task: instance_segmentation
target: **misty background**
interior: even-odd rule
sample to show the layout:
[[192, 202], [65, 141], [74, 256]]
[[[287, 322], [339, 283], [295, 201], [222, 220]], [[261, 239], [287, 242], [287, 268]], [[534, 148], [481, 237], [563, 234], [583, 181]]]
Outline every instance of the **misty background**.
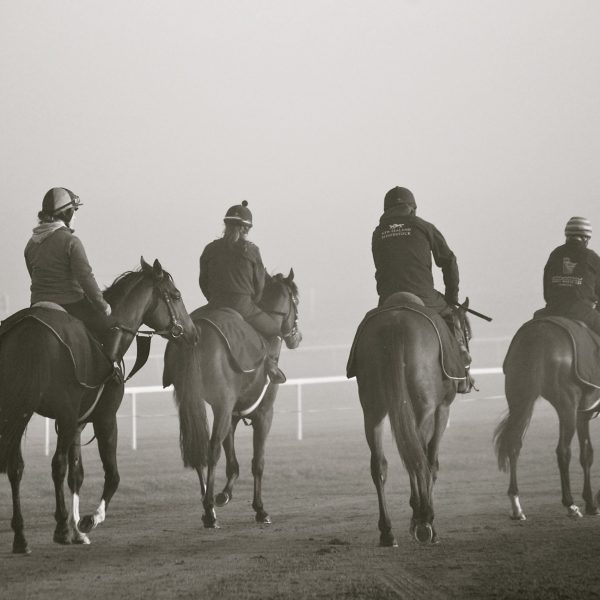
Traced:
[[[387, 190], [399, 184], [414, 191], [420, 216], [436, 224], [457, 256], [461, 275], [461, 299], [469, 295], [472, 307], [495, 318], [491, 325], [473, 318], [475, 338], [508, 337], [542, 305], [542, 270], [550, 250], [563, 242], [564, 223], [573, 215], [586, 216], [600, 231], [600, 77], [600, 4], [592, 0], [456, 0], [302, 1], [32, 1], [0, 0], [0, 159], [3, 219], [0, 240], [0, 311], [3, 316], [29, 304], [29, 278], [22, 255], [46, 190], [57, 185], [71, 188], [84, 202], [74, 225], [102, 288], [119, 274], [157, 257], [174, 277], [190, 311], [205, 302], [198, 286], [198, 260], [204, 245], [221, 235], [224, 212], [246, 198], [255, 218], [250, 237], [259, 247], [270, 272], [295, 271], [301, 294], [300, 316], [305, 346], [349, 344], [361, 317], [377, 303], [370, 245]], [[331, 374], [344, 372], [344, 353], [324, 370]], [[594, 236], [589, 246], [600, 251]]]

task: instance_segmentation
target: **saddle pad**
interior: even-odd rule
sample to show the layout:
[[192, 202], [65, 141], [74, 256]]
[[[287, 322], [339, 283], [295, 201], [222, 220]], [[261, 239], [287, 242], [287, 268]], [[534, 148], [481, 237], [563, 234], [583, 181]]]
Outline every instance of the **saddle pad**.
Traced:
[[53, 308], [37, 307], [31, 307], [17, 312], [3, 321], [0, 327], [0, 345], [4, 335], [16, 328], [26, 319], [33, 319], [40, 323], [50, 330], [65, 348], [72, 362], [76, 379], [81, 386], [88, 388], [96, 388], [106, 381], [113, 370], [112, 365], [104, 353], [99, 343], [88, 331], [83, 322], [64, 311], [60, 311]]
[[595, 388], [600, 389], [600, 337], [583, 323], [569, 318], [557, 316], [539, 316], [522, 325], [516, 333], [511, 342], [503, 366], [504, 373], [504, 366], [514, 344], [521, 332], [530, 325], [542, 321], [550, 322], [567, 332], [572, 343], [574, 359], [574, 373], [579, 382]]
[[356, 377], [355, 351], [356, 345], [362, 331], [366, 324], [371, 318], [384, 312], [406, 310], [420, 314], [435, 330], [440, 344], [440, 362], [444, 375], [448, 378], [454, 380], [465, 380], [465, 366], [462, 361], [458, 343], [441, 316], [434, 310], [417, 304], [409, 303], [403, 303], [397, 305], [380, 307], [372, 310], [367, 313], [358, 327], [351, 349], [346, 370], [347, 378]]
[[262, 364], [266, 356], [266, 345], [264, 340], [248, 322], [236, 311], [230, 308], [220, 308], [216, 309], [203, 306], [193, 311], [190, 315], [193, 321], [198, 324], [207, 323], [219, 333], [228, 348], [234, 367], [241, 372], [250, 373]]

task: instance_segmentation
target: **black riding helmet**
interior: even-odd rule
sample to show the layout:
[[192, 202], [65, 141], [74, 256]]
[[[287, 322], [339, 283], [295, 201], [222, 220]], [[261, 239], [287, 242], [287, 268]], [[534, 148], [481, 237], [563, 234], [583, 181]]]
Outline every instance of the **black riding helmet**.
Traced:
[[247, 207], [248, 203], [245, 199], [240, 205], [234, 205], [228, 209], [224, 218], [224, 222], [228, 223], [245, 225], [252, 228], [252, 212]]

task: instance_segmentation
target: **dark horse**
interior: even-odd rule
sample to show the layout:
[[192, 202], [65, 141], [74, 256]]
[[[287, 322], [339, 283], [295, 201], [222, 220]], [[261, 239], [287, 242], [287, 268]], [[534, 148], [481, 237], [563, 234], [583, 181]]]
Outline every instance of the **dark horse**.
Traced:
[[[55, 488], [56, 504], [54, 541], [58, 543], [90, 543], [86, 533], [104, 521], [107, 507], [119, 484], [116, 456], [117, 440], [117, 426], [116, 413], [124, 394], [124, 384], [112, 378], [106, 382], [97, 406], [87, 415], [95, 400], [98, 390], [83, 387], [76, 380], [72, 361], [66, 349], [49, 329], [34, 319], [25, 319], [0, 338], [0, 472], [7, 472], [12, 489], [13, 515], [11, 523], [14, 532], [13, 553], [30, 553], [24, 533], [24, 523], [20, 505], [20, 485], [24, 468], [20, 445], [22, 435], [33, 413], [56, 420], [57, 446], [52, 461], [52, 476]], [[197, 333], [171, 277], [156, 260], [151, 267], [142, 259], [141, 270], [122, 274], [103, 294], [111, 306], [115, 325], [123, 332], [117, 355], [122, 357], [142, 323], [169, 338], [181, 337], [194, 343]], [[80, 433], [88, 422], [92, 422], [105, 475], [101, 501], [94, 514], [79, 519], [79, 493], [84, 475], [81, 457]], [[73, 500], [70, 515], [67, 510], [63, 487], [66, 472]]]
[[439, 445], [448, 421], [450, 405], [456, 395], [456, 382], [444, 377], [440, 361], [440, 343], [437, 333], [424, 317], [410, 310], [380, 312], [366, 321], [355, 343], [355, 361], [359, 395], [364, 417], [365, 434], [371, 453], [371, 474], [378, 495], [380, 546], [396, 546], [384, 491], [387, 475], [387, 462], [383, 450], [383, 432], [385, 417], [389, 415], [392, 430], [400, 456], [408, 472], [411, 489], [410, 504], [413, 510], [410, 531], [413, 537], [423, 543], [436, 543], [438, 539], [433, 526], [434, 514], [432, 494], [439, 467], [438, 458]]
[[[253, 429], [253, 448], [252, 471], [254, 482], [253, 506], [257, 523], [271, 523], [270, 518], [263, 506], [261, 486], [264, 463], [265, 442], [272, 423], [274, 403], [279, 386], [269, 382], [263, 365], [250, 373], [242, 373], [233, 368], [229, 352], [221, 336], [211, 327], [198, 325], [199, 343], [192, 350], [169, 343], [166, 350], [163, 385], [173, 384], [179, 412], [181, 449], [184, 466], [196, 469], [200, 482], [204, 511], [202, 520], [206, 528], [218, 528], [214, 505], [223, 506], [232, 498], [233, 485], [239, 474], [239, 465], [235, 454], [234, 441], [235, 430], [241, 418], [250, 419]], [[280, 333], [289, 349], [295, 349], [302, 338], [297, 326], [298, 292], [292, 269], [287, 278], [280, 274], [268, 278], [260, 308], [277, 317], [281, 324]], [[225, 450], [227, 482], [222, 492], [214, 498], [215, 470], [220, 456], [221, 444]], [[214, 419], [211, 435], [208, 427], [205, 401], [211, 405]], [[203, 472], [205, 465], [207, 469], [206, 484]], [[262, 401], [256, 405], [262, 394]]]
[[600, 396], [600, 390], [580, 383], [575, 379], [572, 343], [567, 332], [549, 322], [541, 320], [530, 324], [514, 338], [504, 364], [505, 380], [505, 392], [508, 405], [508, 413], [496, 428], [494, 436], [499, 468], [505, 472], [509, 466], [510, 478], [508, 493], [511, 504], [511, 518], [522, 521], [526, 518], [520, 504], [517, 482], [517, 463], [525, 433], [530, 422], [535, 402], [540, 397], [545, 398], [556, 410], [559, 420], [559, 440], [556, 450], [562, 490], [562, 504], [567, 507], [569, 516], [582, 517], [581, 511], [574, 502], [570, 489], [569, 466], [571, 455], [571, 443], [576, 430], [579, 439], [580, 459], [584, 474], [583, 498], [586, 504], [585, 513], [591, 515], [596, 515], [600, 512], [592, 493], [590, 477], [593, 454], [589, 431], [590, 412], [584, 412], [579, 409], [592, 406]]

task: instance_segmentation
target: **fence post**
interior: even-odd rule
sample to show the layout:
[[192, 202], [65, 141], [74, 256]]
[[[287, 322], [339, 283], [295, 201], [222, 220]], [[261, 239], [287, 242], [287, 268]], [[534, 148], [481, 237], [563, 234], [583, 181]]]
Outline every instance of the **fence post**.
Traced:
[[301, 441], [303, 438], [303, 426], [302, 403], [302, 384], [299, 383], [297, 393], [297, 440]]
[[46, 417], [45, 420], [45, 456], [49, 456], [49, 448], [50, 426], [50, 419]]
[[132, 432], [132, 449], [137, 451], [137, 413], [136, 398], [136, 394], [132, 392], [131, 396], [131, 400]]

